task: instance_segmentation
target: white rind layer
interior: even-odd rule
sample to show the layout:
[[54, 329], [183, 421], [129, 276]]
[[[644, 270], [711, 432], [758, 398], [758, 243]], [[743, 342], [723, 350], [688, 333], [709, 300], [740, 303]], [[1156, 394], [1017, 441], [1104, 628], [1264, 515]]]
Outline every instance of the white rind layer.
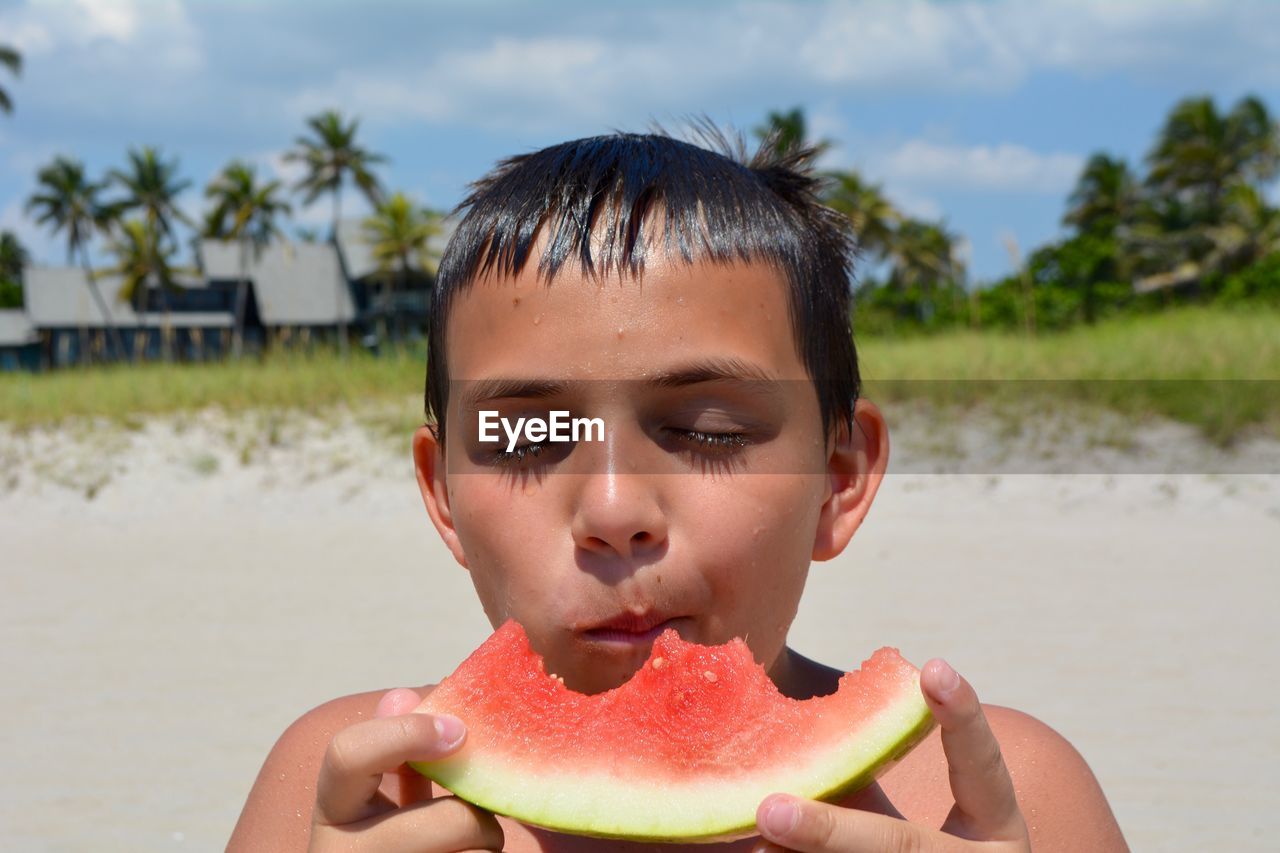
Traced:
[[748, 778], [729, 780], [694, 778], [684, 782], [636, 778], [632, 775], [591, 772], [540, 772], [536, 766], [510, 764], [495, 756], [471, 753], [465, 747], [456, 759], [413, 766], [460, 797], [493, 812], [550, 829], [604, 837], [658, 840], [667, 839], [714, 841], [754, 833], [756, 808], [768, 794], [784, 792], [807, 798], [826, 798], [864, 786], [894, 763], [933, 729], [934, 720], [921, 695], [917, 676], [911, 689], [822, 755], [797, 755], [794, 762], [768, 773], [752, 772]]

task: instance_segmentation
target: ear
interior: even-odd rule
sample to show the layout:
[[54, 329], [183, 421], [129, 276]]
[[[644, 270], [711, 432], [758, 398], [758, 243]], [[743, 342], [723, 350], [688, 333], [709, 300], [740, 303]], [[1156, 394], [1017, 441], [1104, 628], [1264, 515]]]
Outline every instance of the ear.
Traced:
[[446, 546], [461, 566], [467, 567], [466, 557], [458, 537], [454, 524], [446, 478], [447, 470], [444, 457], [444, 449], [429, 426], [423, 425], [415, 431], [412, 444], [417, 481], [429, 516]]
[[885, 473], [889, 454], [888, 429], [880, 410], [871, 401], [859, 399], [855, 404], [853, 430], [851, 434], [842, 429], [836, 437], [827, 464], [829, 494], [820, 511], [812, 556], [815, 561], [829, 560], [841, 554], [867, 514]]

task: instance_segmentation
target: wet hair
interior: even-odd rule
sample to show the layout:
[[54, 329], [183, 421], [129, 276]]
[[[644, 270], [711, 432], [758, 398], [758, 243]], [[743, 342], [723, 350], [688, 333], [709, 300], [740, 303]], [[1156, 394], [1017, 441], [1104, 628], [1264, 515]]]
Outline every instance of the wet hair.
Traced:
[[[748, 155], [744, 140], [703, 123], [694, 130], [701, 145], [677, 139], [660, 130], [649, 134], [619, 133], [575, 140], [505, 159], [475, 184], [453, 214], [463, 216], [441, 257], [430, 315], [425, 398], [427, 420], [443, 443], [449, 386], [445, 331], [453, 299], [487, 274], [515, 276], [528, 265], [537, 238], [545, 231], [545, 248], [536, 260], [538, 274], [551, 287], [559, 271], [572, 262], [588, 277], [642, 272], [646, 251], [676, 252], [683, 261], [769, 263], [784, 275], [789, 285], [789, 310], [793, 340], [817, 392], [825, 435], [852, 428], [852, 411], [861, 386], [850, 322], [850, 285], [856, 251], [848, 219], [820, 203], [821, 180], [812, 166], [818, 150], [801, 146], [783, 147], [775, 136], [763, 140], [755, 153]], [[660, 227], [662, 242], [656, 248], [653, 231]]]

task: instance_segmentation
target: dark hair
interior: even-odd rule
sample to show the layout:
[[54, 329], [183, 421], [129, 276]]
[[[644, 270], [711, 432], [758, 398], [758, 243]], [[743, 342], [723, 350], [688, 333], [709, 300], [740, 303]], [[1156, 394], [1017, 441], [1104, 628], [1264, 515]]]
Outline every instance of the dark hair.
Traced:
[[685, 262], [767, 262], [787, 277], [792, 337], [816, 389], [826, 436], [834, 429], [850, 429], [860, 381], [850, 322], [850, 284], [855, 251], [849, 220], [819, 202], [820, 179], [813, 170], [814, 148], [780, 146], [776, 138], [765, 139], [755, 154], [748, 156], [741, 136], [732, 139], [705, 122], [696, 129], [706, 148], [658, 132], [644, 135], [624, 133], [575, 140], [507, 159], [476, 183], [454, 214], [466, 212], [443, 253], [434, 290], [429, 330], [425, 401], [427, 419], [443, 442], [449, 383], [445, 350], [447, 321], [453, 298], [490, 271], [514, 277], [526, 266], [539, 231], [546, 230], [547, 243], [536, 268], [549, 285], [566, 262], [576, 259], [585, 275], [642, 270], [648, 230], [661, 212], [664, 251], [677, 250]]

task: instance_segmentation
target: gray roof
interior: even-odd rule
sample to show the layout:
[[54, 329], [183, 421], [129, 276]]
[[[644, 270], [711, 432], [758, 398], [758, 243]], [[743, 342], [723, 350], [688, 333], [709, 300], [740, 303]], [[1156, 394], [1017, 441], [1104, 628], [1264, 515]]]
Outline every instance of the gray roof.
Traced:
[[[378, 263], [374, 260], [370, 247], [363, 234], [363, 219], [348, 219], [340, 221], [338, 228], [338, 240], [342, 249], [348, 275], [354, 280], [370, 275], [377, 271]], [[442, 232], [429, 240], [429, 247], [435, 251], [438, 258], [456, 228], [459, 220], [453, 217], [447, 217], [442, 220]]]
[[[34, 325], [38, 328], [63, 327], [105, 327], [106, 323], [88, 287], [84, 271], [77, 267], [30, 267], [25, 272], [24, 294], [27, 310]], [[118, 276], [98, 275], [97, 286], [107, 304], [113, 325], [124, 327], [137, 325], [137, 318], [131, 306], [118, 298], [121, 282]]]
[[[351, 321], [355, 318], [355, 307], [332, 245], [325, 243], [273, 243], [256, 256], [250, 251], [248, 270], [263, 323], [268, 326], [303, 325], [336, 325], [340, 320]], [[206, 274], [209, 278], [234, 281], [240, 278], [240, 249], [237, 242], [206, 240], [199, 245]]]
[[21, 309], [0, 310], [0, 346], [20, 346], [39, 342], [39, 337], [25, 310]]
[[[77, 267], [29, 267], [24, 273], [24, 290], [27, 314], [32, 325], [37, 329], [54, 328], [104, 328], [107, 324], [89, 290], [83, 270]], [[99, 274], [96, 278], [98, 288], [107, 304], [112, 326], [123, 328], [135, 328], [140, 325], [140, 317], [128, 303], [119, 299], [122, 282], [117, 275]], [[230, 327], [231, 315], [223, 313], [173, 312], [168, 316], [170, 327]], [[164, 322], [163, 314], [147, 312], [141, 316], [141, 325], [148, 327], [161, 327]], [[179, 286], [194, 286], [200, 282], [189, 279], [179, 280]]]

